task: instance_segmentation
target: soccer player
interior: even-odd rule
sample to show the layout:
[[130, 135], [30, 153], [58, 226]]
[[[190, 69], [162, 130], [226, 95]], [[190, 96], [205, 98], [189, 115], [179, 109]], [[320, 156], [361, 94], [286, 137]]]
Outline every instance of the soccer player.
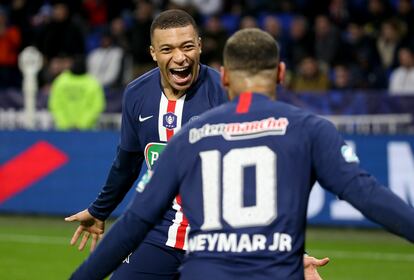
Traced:
[[329, 121], [290, 105], [274, 100], [277, 81], [283, 81], [286, 66], [279, 61], [279, 47], [270, 35], [258, 29], [245, 29], [235, 33], [227, 42], [224, 51], [224, 66], [221, 79], [232, 101], [211, 110], [185, 126], [172, 139], [155, 165], [153, 175], [140, 196], [136, 197], [124, 215], [116, 222], [97, 248], [72, 276], [72, 279], [101, 279], [110, 273], [132, 249], [140, 245], [149, 230], [157, 223], [174, 198], [180, 193], [183, 208], [191, 225], [188, 242], [188, 254], [181, 268], [180, 277], [185, 280], [264, 279], [304, 279], [303, 260], [307, 204], [312, 185], [317, 179], [322, 186], [352, 204], [370, 219], [382, 225], [392, 232], [414, 242], [414, 208], [409, 206], [360, 167], [358, 158]]
[[[105, 185], [97, 198], [90, 207], [66, 219], [68, 221], [77, 221], [81, 223], [74, 234], [70, 244], [74, 244], [80, 239], [79, 250], [83, 249], [92, 235], [91, 250], [95, 248], [97, 242], [104, 230], [104, 221], [122, 200], [137, 178], [144, 160], [149, 169], [158, 158], [166, 143], [180, 128], [182, 124], [192, 120], [196, 120], [201, 113], [226, 101], [227, 97], [221, 84], [219, 72], [199, 63], [201, 44], [193, 18], [182, 10], [170, 10], [162, 13], [153, 22], [151, 28], [151, 55], [158, 64], [157, 68], [145, 74], [128, 85], [124, 95], [121, 136], [118, 152]], [[126, 279], [165, 280], [174, 279], [187, 248], [188, 221], [181, 208], [180, 197], [174, 199], [172, 207], [166, 211], [163, 219], [147, 236], [145, 240], [137, 250], [126, 258], [122, 264], [114, 273], [111, 279]], [[307, 272], [314, 277], [319, 277], [315, 267], [327, 264], [328, 258], [319, 260], [311, 257], [305, 257]]]
[[[95, 201], [86, 209], [66, 219], [68, 221], [80, 221], [81, 225], [77, 229], [71, 241], [74, 245], [80, 237], [79, 249], [83, 249], [92, 234], [91, 247], [92, 251], [104, 229], [104, 222], [124, 197], [138, 177], [143, 161], [150, 169], [169, 139], [188, 121], [196, 119], [201, 113], [226, 101], [227, 97], [221, 85], [219, 73], [211, 68], [200, 64], [201, 43], [194, 20], [188, 13], [180, 10], [170, 10], [162, 13], [154, 19], [150, 30], [151, 38], [150, 54], [159, 66], [130, 83], [127, 87], [124, 94], [120, 143], [105, 185]], [[113, 275], [111, 279], [173, 279], [176, 273], [187, 248], [185, 236], [188, 230], [188, 222], [181, 209], [179, 196], [165, 213], [163, 220], [150, 233], [143, 244], [131, 255], [126, 260]]]

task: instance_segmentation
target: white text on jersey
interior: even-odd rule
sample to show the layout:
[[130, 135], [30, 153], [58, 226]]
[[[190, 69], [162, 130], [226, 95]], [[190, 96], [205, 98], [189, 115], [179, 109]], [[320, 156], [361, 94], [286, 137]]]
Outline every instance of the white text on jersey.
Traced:
[[207, 124], [204, 125], [200, 128], [192, 128], [189, 133], [189, 142], [192, 144], [206, 137], [213, 136], [217, 136], [222, 135], [224, 139], [229, 140], [239, 140], [255, 138], [270, 135], [285, 135], [287, 127], [289, 123], [287, 118], [281, 118], [275, 119], [274, 117], [270, 117], [270, 118], [248, 122], [238, 123], [229, 123]]

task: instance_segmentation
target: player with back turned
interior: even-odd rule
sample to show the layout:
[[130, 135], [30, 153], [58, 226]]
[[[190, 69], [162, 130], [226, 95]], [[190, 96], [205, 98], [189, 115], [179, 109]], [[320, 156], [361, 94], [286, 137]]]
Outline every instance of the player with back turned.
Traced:
[[189, 236], [188, 254], [181, 269], [181, 279], [188, 280], [221, 279], [304, 279], [302, 255], [304, 250], [307, 204], [312, 185], [318, 180], [323, 187], [349, 202], [371, 220], [380, 224], [390, 231], [414, 243], [414, 210], [360, 167], [358, 158], [329, 121], [290, 105], [274, 100], [277, 81], [283, 81], [286, 66], [279, 61], [279, 50], [277, 44], [270, 35], [258, 29], [245, 29], [235, 33], [226, 43], [222, 73], [222, 83], [227, 88], [232, 101], [211, 110], [183, 128], [169, 143], [155, 166], [153, 175], [141, 196], [137, 196], [125, 214], [119, 219], [89, 258], [72, 274], [72, 279], [101, 279], [115, 269], [132, 248], [139, 246], [149, 230], [156, 224], [177, 194], [181, 195], [183, 208], [191, 225]]

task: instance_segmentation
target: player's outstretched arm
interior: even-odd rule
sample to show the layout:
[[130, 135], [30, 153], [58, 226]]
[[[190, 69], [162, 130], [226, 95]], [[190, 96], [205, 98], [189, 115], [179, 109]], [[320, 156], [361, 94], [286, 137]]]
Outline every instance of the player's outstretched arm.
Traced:
[[71, 216], [65, 218], [65, 221], [72, 222], [77, 221], [81, 223], [76, 230], [70, 242], [72, 246], [76, 244], [81, 235], [83, 235], [78, 247], [79, 250], [83, 250], [91, 236], [92, 238], [90, 249], [91, 253], [95, 248], [97, 243], [101, 238], [104, 231], [105, 223], [102, 221], [92, 216], [87, 209], [79, 212]]
[[322, 280], [317, 270], [318, 267], [324, 266], [329, 262], [329, 258], [326, 257], [322, 259], [318, 259], [314, 257], [308, 255], [304, 255], [303, 261], [304, 263], [304, 272], [305, 280]]

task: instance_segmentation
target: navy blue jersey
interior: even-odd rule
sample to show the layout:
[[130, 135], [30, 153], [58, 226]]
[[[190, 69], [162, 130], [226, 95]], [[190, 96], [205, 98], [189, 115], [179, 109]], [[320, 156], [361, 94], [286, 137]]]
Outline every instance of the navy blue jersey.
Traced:
[[[220, 105], [227, 100], [225, 92], [221, 86], [219, 73], [208, 66], [201, 65], [198, 79], [187, 91], [185, 95], [176, 101], [168, 100], [163, 93], [159, 68], [155, 68], [132, 82], [128, 85], [124, 94], [121, 132], [120, 149], [130, 152], [138, 152], [143, 155], [139, 159], [144, 159], [149, 169], [156, 160], [168, 140], [181, 128], [184, 123], [196, 119], [202, 113], [213, 107]], [[181, 211], [179, 196], [174, 202], [171, 209], [167, 211], [163, 220], [148, 236], [147, 241], [160, 245], [165, 245], [181, 249], [186, 249], [186, 235], [188, 231], [188, 221]], [[105, 216], [100, 209], [106, 210], [108, 207], [97, 206], [91, 205], [90, 210], [95, 217]], [[118, 200], [114, 198], [110, 201]]]
[[[185, 126], [171, 141], [154, 167], [154, 174], [141, 196], [136, 198], [122, 219], [117, 222], [94, 253], [75, 275], [89, 277], [112, 270], [128, 251], [128, 247], [137, 246], [149, 224], [155, 224], [177, 194], [181, 195], [183, 208], [191, 225], [188, 242], [188, 255], [181, 269], [181, 279], [201, 280], [208, 279], [304, 279], [303, 260], [307, 204], [312, 185], [318, 180], [323, 187], [349, 202], [369, 218], [383, 225], [389, 230], [414, 242], [414, 209], [408, 205], [359, 167], [359, 159], [329, 121], [282, 102], [274, 101], [263, 95], [245, 92], [241, 96], [204, 114], [197, 120]], [[111, 255], [111, 260], [105, 261]]]

